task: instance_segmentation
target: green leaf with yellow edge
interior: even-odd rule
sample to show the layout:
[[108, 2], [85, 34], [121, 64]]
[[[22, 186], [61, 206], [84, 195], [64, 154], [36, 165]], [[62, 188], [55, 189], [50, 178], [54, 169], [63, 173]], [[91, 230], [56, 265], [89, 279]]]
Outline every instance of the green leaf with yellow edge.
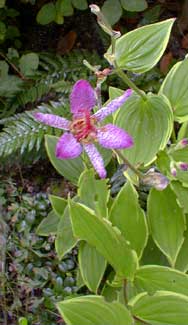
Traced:
[[63, 215], [65, 208], [67, 205], [67, 200], [61, 197], [60, 197], [53, 195], [49, 195], [49, 199], [53, 209], [57, 215], [58, 214], [61, 217]]
[[110, 222], [106, 218], [101, 219], [94, 214], [92, 210], [81, 204], [69, 200], [69, 206], [72, 223], [73, 231], [74, 235], [78, 238], [87, 241], [90, 245], [95, 247], [98, 251], [113, 267], [117, 273], [121, 276], [132, 279], [138, 263], [136, 252], [132, 250], [130, 246], [121, 234], [119, 229], [112, 226]]
[[79, 262], [79, 266], [81, 273], [83, 279], [85, 284], [89, 289], [91, 291], [96, 293], [97, 295], [97, 290], [103, 277], [106, 266], [106, 261], [103, 256], [99, 253], [98, 252], [95, 247], [90, 246], [87, 242], [82, 242], [79, 247], [79, 253], [78, 258]]
[[173, 108], [175, 120], [181, 123], [187, 121], [188, 119], [188, 105], [187, 98], [188, 80], [188, 76], [187, 72], [188, 68], [188, 58], [186, 57], [183, 61], [176, 63], [169, 72], [163, 82], [160, 89], [160, 93], [165, 94], [168, 98]]
[[169, 154], [173, 159], [174, 160], [177, 162], [179, 162], [179, 161], [188, 163], [188, 148], [186, 147], [179, 149], [170, 151]]
[[105, 179], [96, 179], [95, 176], [94, 171], [95, 170], [91, 169], [90, 170], [86, 170], [81, 174], [78, 185], [78, 197], [79, 195], [81, 201], [87, 206], [94, 210], [96, 215], [102, 218], [106, 218], [108, 215], [108, 211], [107, 204], [109, 199], [110, 193], [109, 188], [108, 190], [107, 180]]
[[127, 182], [122, 188], [114, 200], [114, 202], [111, 208], [110, 214], [109, 218], [113, 225], [118, 227], [126, 240], [130, 242], [130, 246], [136, 251], [139, 258], [140, 258], [145, 247], [147, 242], [148, 236], [148, 229], [144, 212], [141, 208], [138, 201], [138, 195], [135, 189], [131, 183]]
[[182, 123], [178, 131], [178, 133], [177, 140], [179, 141], [183, 139], [183, 138], [187, 138], [188, 136], [188, 121], [187, 121], [183, 123]]
[[58, 214], [57, 214], [52, 210], [48, 215], [47, 217], [43, 219], [37, 228], [36, 233], [41, 236], [48, 236], [52, 234], [56, 234], [57, 232], [57, 228], [60, 221], [60, 218]]
[[148, 215], [149, 223], [151, 234], [156, 244], [159, 248], [165, 255], [172, 266], [174, 266], [176, 259], [184, 240], [184, 232], [186, 228], [184, 212], [182, 210], [179, 206], [176, 200], [176, 196], [169, 186], [165, 190], [159, 191], [152, 189], [150, 192], [148, 200]]
[[45, 135], [45, 144], [48, 156], [50, 160], [50, 161], [54, 167], [59, 173], [59, 174], [63, 176], [74, 184], [77, 184], [79, 178], [84, 169], [84, 166], [81, 157], [80, 157], [73, 159], [63, 160], [56, 158], [55, 154], [55, 150], [57, 142], [59, 138], [54, 136], [49, 135]]
[[129, 306], [133, 315], [139, 319], [149, 324], [156, 325], [186, 325], [188, 318], [188, 297], [184, 295], [172, 292], [166, 291], [161, 290], [151, 295], [145, 292], [139, 294], [135, 297], [129, 302]]
[[62, 259], [64, 255], [70, 251], [76, 244], [78, 241], [78, 240], [73, 234], [72, 225], [71, 223], [69, 210], [67, 205], [67, 207], [65, 209], [64, 213], [61, 217], [57, 228], [57, 234], [55, 242], [55, 248], [59, 259]]
[[65, 321], [69, 325], [76, 325], [80, 324], [85, 325], [102, 325], [106, 324], [111, 325], [133, 325], [133, 320], [130, 313], [126, 307], [118, 302], [109, 302], [105, 301], [103, 297], [99, 296], [86, 295], [88, 296], [78, 297], [60, 302], [57, 305], [59, 311]]
[[163, 290], [170, 291], [188, 296], [188, 275], [185, 274], [177, 270], [168, 267], [162, 266], [153, 265], [149, 265], [147, 266], [143, 266], [139, 268], [136, 272], [134, 280], [134, 284], [137, 289], [140, 292], [146, 291], [150, 294], [152, 294], [157, 291], [159, 290]]
[[140, 96], [133, 94], [126, 102], [121, 108], [117, 114], [114, 119], [114, 123], [118, 126], [124, 129], [133, 137], [134, 143], [133, 147], [122, 151], [126, 158], [134, 165], [138, 164], [142, 164], [147, 165], [154, 161], [159, 150], [162, 150], [166, 145], [170, 137], [172, 131], [173, 123], [173, 116], [172, 111], [167, 98], [155, 95], [151, 93], [147, 95], [147, 100], [143, 100]]
[[188, 188], [183, 186], [181, 182], [177, 181], [173, 181], [169, 184], [176, 195], [177, 196], [177, 200], [181, 208], [183, 209], [184, 213], [188, 213]]
[[[168, 43], [171, 30], [174, 20], [173, 18], [160, 22], [141, 27], [130, 32], [117, 39], [116, 44], [115, 53], [115, 57], [116, 63], [119, 68], [138, 73], [143, 73], [149, 70], [157, 64], [164, 52]], [[109, 48], [109, 53], [111, 50]]]
[[183, 243], [176, 260], [175, 268], [183, 272], [187, 272], [188, 270], [188, 253], [187, 255], [188, 249], [188, 229], [187, 229], [184, 234], [184, 238], [185, 238]]

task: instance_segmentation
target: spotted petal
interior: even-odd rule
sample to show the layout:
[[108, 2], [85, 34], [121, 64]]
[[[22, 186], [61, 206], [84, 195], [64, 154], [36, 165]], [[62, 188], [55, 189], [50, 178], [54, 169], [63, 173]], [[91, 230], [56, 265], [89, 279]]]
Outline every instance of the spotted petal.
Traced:
[[100, 121], [107, 117], [109, 115], [116, 111], [119, 107], [123, 105], [130, 96], [132, 93], [132, 89], [127, 89], [124, 93], [124, 94], [116, 98], [110, 102], [107, 106], [103, 107], [99, 110], [93, 115], [98, 121]]
[[56, 146], [56, 157], [60, 159], [73, 159], [77, 157], [81, 154], [82, 150], [82, 146], [80, 144], [71, 133], [64, 133], [59, 139]]
[[78, 117], [82, 116], [84, 111], [86, 110], [90, 110], [89, 111], [95, 106], [96, 102], [96, 97], [94, 89], [93, 89], [88, 81], [84, 80], [80, 80], [76, 82], [73, 88], [70, 96], [70, 100], [71, 112], [73, 113], [74, 117]]
[[70, 121], [62, 117], [56, 115], [50, 114], [45, 114], [38, 112], [34, 114], [34, 118], [39, 121], [47, 125], [57, 128], [65, 130], [69, 130]]
[[98, 128], [97, 133], [97, 137], [99, 144], [105, 148], [118, 149], [122, 149], [131, 147], [133, 144], [133, 140], [131, 136], [122, 129], [112, 124], [108, 124], [100, 128]]
[[106, 177], [106, 171], [105, 169], [103, 160], [100, 154], [96, 148], [93, 144], [88, 144], [83, 146], [93, 166], [97, 172], [101, 179]]

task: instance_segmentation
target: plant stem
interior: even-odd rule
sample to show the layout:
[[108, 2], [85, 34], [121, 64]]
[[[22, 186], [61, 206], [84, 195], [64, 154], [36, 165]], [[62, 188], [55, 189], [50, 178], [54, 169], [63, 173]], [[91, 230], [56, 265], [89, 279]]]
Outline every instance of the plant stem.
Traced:
[[134, 84], [122, 70], [115, 64], [115, 68], [116, 68], [114, 71], [128, 86], [135, 91], [138, 95], [142, 97], [144, 101], [147, 99], [147, 96]]
[[111, 37], [111, 41], [112, 51], [112, 55], [115, 55], [115, 51], [116, 39], [115, 37]]
[[119, 156], [128, 167], [140, 178], [143, 178], [144, 176], [139, 170], [132, 165], [122, 153], [122, 152], [116, 149], [117, 150], [113, 150], [117, 156]]
[[125, 306], [127, 303], [127, 291], [126, 290], [127, 282], [125, 278], [123, 281], [123, 291]]

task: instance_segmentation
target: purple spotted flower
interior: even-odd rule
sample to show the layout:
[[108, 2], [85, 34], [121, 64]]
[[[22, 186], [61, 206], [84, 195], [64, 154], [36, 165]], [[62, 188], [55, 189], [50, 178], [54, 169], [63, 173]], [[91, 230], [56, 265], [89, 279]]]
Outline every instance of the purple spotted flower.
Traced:
[[104, 163], [102, 158], [94, 144], [97, 141], [102, 147], [112, 149], [122, 149], [131, 147], [133, 143], [132, 137], [122, 129], [112, 124], [107, 124], [103, 126], [98, 125], [104, 118], [118, 109], [127, 99], [131, 95], [132, 91], [131, 89], [126, 90], [123, 95], [113, 100], [94, 114], [90, 113], [96, 103], [96, 95], [94, 90], [86, 80], [78, 80], [74, 86], [70, 98], [70, 106], [73, 117], [72, 122], [60, 116], [49, 114], [44, 114], [39, 112], [34, 114], [34, 117], [39, 121], [43, 123], [66, 131], [59, 139], [56, 146], [56, 157], [60, 159], [73, 159], [79, 156], [84, 149], [95, 169], [101, 178], [106, 178], [106, 171], [104, 167]]

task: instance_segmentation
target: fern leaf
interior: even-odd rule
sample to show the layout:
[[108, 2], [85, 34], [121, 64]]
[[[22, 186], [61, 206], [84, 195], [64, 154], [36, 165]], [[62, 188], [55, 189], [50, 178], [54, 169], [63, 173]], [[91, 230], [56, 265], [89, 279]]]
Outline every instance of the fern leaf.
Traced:
[[0, 157], [5, 158], [16, 153], [20, 155], [20, 156], [30, 152], [34, 149], [37, 153], [40, 150], [43, 140], [45, 134], [55, 134], [59, 135], [60, 131], [45, 125], [41, 124], [33, 118], [34, 112], [38, 111], [52, 113], [59, 115], [63, 115], [63, 110], [65, 108], [61, 102], [51, 102], [51, 103], [41, 105], [36, 109], [32, 111], [27, 111], [23, 113], [18, 114], [13, 117], [3, 120], [4, 123], [6, 123], [4, 128], [0, 134]]

